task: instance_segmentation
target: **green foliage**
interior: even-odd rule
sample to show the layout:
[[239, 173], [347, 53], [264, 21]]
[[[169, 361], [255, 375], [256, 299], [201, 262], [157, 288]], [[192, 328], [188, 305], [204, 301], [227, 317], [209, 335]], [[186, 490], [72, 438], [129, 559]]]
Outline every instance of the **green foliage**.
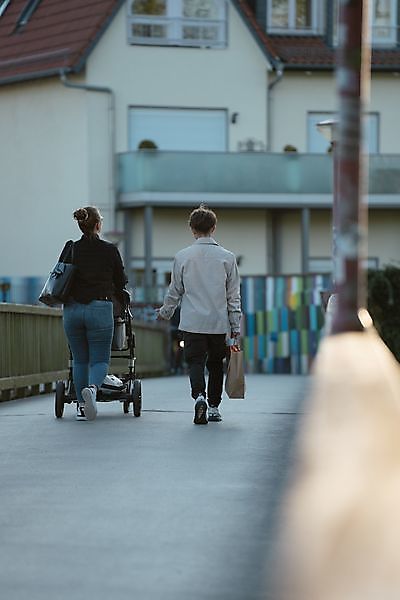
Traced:
[[400, 363], [400, 305], [399, 301], [400, 295], [400, 268], [393, 266], [388, 266], [379, 270], [368, 270], [368, 309], [373, 320], [376, 328], [383, 340]]
[[288, 144], [284, 146], [283, 151], [286, 152], [292, 152], [296, 153], [297, 152], [297, 148], [294, 145]]

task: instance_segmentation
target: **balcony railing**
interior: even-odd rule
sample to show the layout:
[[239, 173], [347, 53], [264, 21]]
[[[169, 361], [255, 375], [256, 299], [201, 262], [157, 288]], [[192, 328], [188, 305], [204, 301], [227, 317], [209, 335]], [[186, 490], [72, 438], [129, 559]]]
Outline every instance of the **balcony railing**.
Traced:
[[[228, 195], [246, 198], [261, 197], [266, 201], [270, 197], [286, 196], [296, 201], [296, 196], [324, 197], [328, 200], [332, 194], [333, 167], [331, 154], [270, 153], [258, 152], [229, 153], [215, 152], [168, 152], [152, 150], [126, 153], [118, 155], [119, 169], [119, 186], [120, 202], [123, 206], [149, 194], [161, 200], [185, 194], [197, 194]], [[370, 155], [369, 160], [369, 176], [368, 193], [371, 198], [385, 196], [389, 199], [391, 204], [400, 205], [400, 155]]]

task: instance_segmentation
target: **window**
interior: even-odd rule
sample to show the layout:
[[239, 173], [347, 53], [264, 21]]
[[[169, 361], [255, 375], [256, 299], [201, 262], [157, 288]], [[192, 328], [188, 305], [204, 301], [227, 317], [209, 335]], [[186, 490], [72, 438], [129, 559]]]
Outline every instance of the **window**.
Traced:
[[[396, 44], [397, 40], [397, 0], [372, 0], [369, 13], [371, 30], [371, 41], [374, 46], [392, 46]], [[334, 0], [334, 25], [333, 40], [336, 45], [338, 42], [338, 27], [339, 17], [338, 0]]]
[[132, 44], [143, 44], [204, 47], [226, 47], [226, 0], [131, 0], [128, 4], [128, 41]]
[[[337, 113], [329, 112], [309, 112], [307, 116], [307, 152], [312, 153], [324, 153], [328, 151], [329, 147], [329, 143], [318, 130], [316, 126], [318, 122], [330, 119], [338, 119]], [[364, 114], [364, 143], [369, 154], [375, 154], [379, 153], [379, 113], [370, 113]]]
[[372, 4], [372, 42], [376, 45], [391, 45], [396, 42], [397, 36], [397, 0], [374, 0]]
[[322, 2], [317, 2], [317, 0], [269, 0], [268, 7], [268, 31], [271, 33], [318, 33], [321, 20]]
[[227, 114], [225, 110], [211, 109], [207, 110], [197, 109], [187, 109], [133, 107], [129, 108], [129, 150], [137, 150], [141, 141], [145, 139], [154, 141], [158, 149], [165, 151], [226, 151], [227, 145]]

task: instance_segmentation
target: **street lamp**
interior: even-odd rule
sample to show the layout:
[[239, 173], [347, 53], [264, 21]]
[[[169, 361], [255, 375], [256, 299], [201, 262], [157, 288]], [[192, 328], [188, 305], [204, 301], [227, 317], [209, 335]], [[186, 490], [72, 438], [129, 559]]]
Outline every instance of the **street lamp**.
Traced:
[[[339, 196], [338, 192], [339, 188], [339, 176], [337, 147], [338, 135], [338, 121], [334, 119], [322, 120], [316, 124], [317, 129], [330, 144], [333, 158], [333, 191], [332, 214], [332, 281], [335, 292], [336, 275], [337, 271], [337, 240], [338, 232]], [[327, 311], [328, 321], [331, 321], [331, 316], [336, 300], [335, 294], [333, 294], [328, 301]], [[329, 324], [327, 328], [329, 331]]]
[[337, 149], [338, 133], [338, 121], [333, 119], [329, 119], [321, 121], [316, 124], [317, 129], [331, 145], [333, 160], [333, 192], [332, 215], [332, 236], [333, 234], [332, 245], [333, 271], [333, 277], [335, 276], [336, 270], [337, 242], [337, 229], [338, 223], [337, 219], [338, 215], [338, 195], [339, 181], [338, 177], [339, 175]]

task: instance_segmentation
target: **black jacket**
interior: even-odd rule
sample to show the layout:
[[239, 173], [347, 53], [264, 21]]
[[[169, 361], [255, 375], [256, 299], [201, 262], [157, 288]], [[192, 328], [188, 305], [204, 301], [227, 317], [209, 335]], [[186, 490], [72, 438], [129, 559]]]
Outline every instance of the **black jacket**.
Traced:
[[109, 297], [113, 295], [120, 296], [127, 280], [120, 254], [116, 246], [99, 238], [97, 235], [91, 238], [83, 235], [80, 239], [74, 243], [73, 254], [73, 261], [71, 261], [71, 254], [66, 252], [70, 242], [66, 243], [60, 257], [65, 262], [73, 262], [77, 267], [77, 271], [74, 277], [71, 293], [71, 297], [77, 302], [86, 304], [97, 298]]

